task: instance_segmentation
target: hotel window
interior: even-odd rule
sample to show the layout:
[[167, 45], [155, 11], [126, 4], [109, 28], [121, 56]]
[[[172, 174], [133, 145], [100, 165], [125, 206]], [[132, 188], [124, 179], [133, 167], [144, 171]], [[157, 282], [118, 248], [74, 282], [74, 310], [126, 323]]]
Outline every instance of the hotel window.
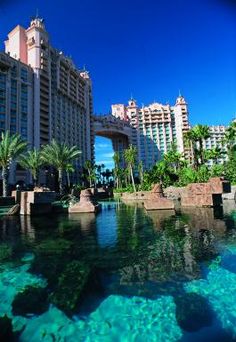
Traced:
[[27, 82], [28, 74], [27, 69], [23, 68], [21, 68], [21, 80], [25, 82]]
[[10, 133], [12, 134], [16, 133], [16, 125], [10, 125]]
[[17, 67], [14, 65], [11, 69], [11, 77], [16, 78], [17, 76]]

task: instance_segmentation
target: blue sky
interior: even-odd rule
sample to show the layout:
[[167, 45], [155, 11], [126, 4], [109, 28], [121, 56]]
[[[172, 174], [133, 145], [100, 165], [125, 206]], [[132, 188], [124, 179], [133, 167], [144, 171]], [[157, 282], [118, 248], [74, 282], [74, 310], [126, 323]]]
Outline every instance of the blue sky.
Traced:
[[[37, 7], [41, 17], [45, 18], [46, 26], [51, 38], [52, 44], [72, 57], [76, 64], [81, 67], [86, 66], [93, 80], [94, 108], [95, 113], [108, 113], [111, 103], [126, 102], [132, 93], [139, 104], [147, 104], [155, 100], [160, 102], [173, 104], [180, 88], [189, 103], [190, 119], [192, 124], [200, 123], [209, 124], [227, 124], [236, 114], [236, 8], [235, 1], [231, 0], [109, 0], [59, 0], [55, 1], [41, 0], [0, 0], [0, 41], [3, 42], [10, 30], [17, 24], [27, 26], [31, 16], [35, 14]], [[99, 137], [96, 143], [97, 161], [109, 160], [112, 152], [111, 144]]]

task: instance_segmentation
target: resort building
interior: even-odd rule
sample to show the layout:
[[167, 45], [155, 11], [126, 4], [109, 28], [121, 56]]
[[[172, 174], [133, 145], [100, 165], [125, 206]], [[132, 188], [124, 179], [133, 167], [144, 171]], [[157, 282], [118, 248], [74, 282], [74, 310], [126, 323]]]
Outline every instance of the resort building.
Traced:
[[178, 151], [184, 155], [186, 159], [191, 159], [191, 150], [185, 146], [183, 136], [190, 128], [188, 117], [188, 107], [184, 97], [180, 95], [176, 100], [175, 106], [161, 104], [156, 102], [146, 106], [138, 107], [136, 102], [133, 98], [129, 101], [127, 107], [123, 104], [115, 104], [111, 106], [112, 110], [112, 115], [118, 118], [130, 122], [130, 124], [133, 128], [131, 143], [137, 147], [138, 151], [138, 159], [143, 162], [144, 167], [147, 169], [153, 166], [157, 161], [161, 159], [171, 146], [174, 141], [177, 145]]
[[[34, 140], [33, 127], [33, 99], [34, 77], [32, 68], [19, 60], [11, 57], [7, 54], [0, 52], [0, 133], [7, 130], [12, 134], [19, 133], [22, 137], [22, 138], [28, 142], [30, 149], [33, 145]], [[26, 172], [19, 169], [16, 176], [15, 169], [16, 165], [14, 163], [10, 175], [10, 182], [13, 183], [25, 176]]]
[[[93, 123], [92, 117], [93, 111], [92, 86], [90, 78], [87, 71], [78, 69], [70, 58], [66, 57], [63, 53], [51, 46], [48, 34], [45, 28], [43, 19], [36, 18], [31, 21], [30, 26], [26, 29], [18, 25], [8, 34], [8, 38], [5, 42], [5, 50], [6, 54], [2, 54], [6, 59], [15, 60], [19, 73], [27, 73], [28, 80], [27, 87], [31, 95], [27, 97], [30, 103], [28, 107], [28, 117], [30, 117], [30, 123], [33, 127], [31, 131], [32, 136], [27, 137], [37, 149], [38, 148], [54, 139], [60, 142], [64, 142], [70, 146], [76, 145], [82, 152], [77, 168], [81, 167], [85, 161], [93, 159], [94, 153], [94, 136], [92, 127]], [[11, 120], [6, 111], [7, 120]], [[19, 126], [20, 132], [25, 132], [21, 127]], [[24, 84], [22, 77], [20, 83]]]
[[[226, 147], [222, 142], [224, 138], [227, 127], [220, 125], [216, 126], [209, 126], [210, 136], [209, 138], [204, 140], [203, 143], [203, 148], [207, 150], [213, 149], [218, 147], [226, 151]], [[221, 156], [221, 158], [217, 159], [217, 163], [222, 164], [227, 160], [227, 154]], [[209, 160], [208, 163], [210, 166], [214, 164], [214, 162], [213, 160]]]

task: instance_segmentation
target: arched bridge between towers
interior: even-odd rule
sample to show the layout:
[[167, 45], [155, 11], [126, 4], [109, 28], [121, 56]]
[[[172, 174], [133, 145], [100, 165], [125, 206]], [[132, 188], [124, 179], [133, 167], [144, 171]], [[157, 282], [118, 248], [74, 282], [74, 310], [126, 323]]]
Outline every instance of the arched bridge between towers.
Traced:
[[93, 117], [93, 121], [94, 135], [110, 138], [112, 141], [114, 151], [117, 152], [122, 153], [124, 149], [128, 147], [131, 142], [132, 136], [132, 128], [129, 123], [123, 120], [121, 120], [111, 115], [94, 115]]

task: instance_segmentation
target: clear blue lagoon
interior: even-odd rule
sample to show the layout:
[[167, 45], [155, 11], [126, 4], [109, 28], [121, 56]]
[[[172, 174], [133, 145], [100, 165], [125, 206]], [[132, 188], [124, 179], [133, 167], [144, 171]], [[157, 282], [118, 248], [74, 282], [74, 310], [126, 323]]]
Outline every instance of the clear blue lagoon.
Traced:
[[103, 203], [103, 211], [97, 215], [88, 214], [36, 217], [5, 217], [0, 219], [0, 317], [7, 316], [11, 319], [16, 340], [29, 342], [46, 341], [126, 342], [161, 341], [234, 341], [236, 337], [236, 208], [227, 206], [224, 210], [203, 209], [185, 210], [177, 214], [170, 211], [154, 212], [147, 213], [141, 206], [128, 205], [112, 201]]

